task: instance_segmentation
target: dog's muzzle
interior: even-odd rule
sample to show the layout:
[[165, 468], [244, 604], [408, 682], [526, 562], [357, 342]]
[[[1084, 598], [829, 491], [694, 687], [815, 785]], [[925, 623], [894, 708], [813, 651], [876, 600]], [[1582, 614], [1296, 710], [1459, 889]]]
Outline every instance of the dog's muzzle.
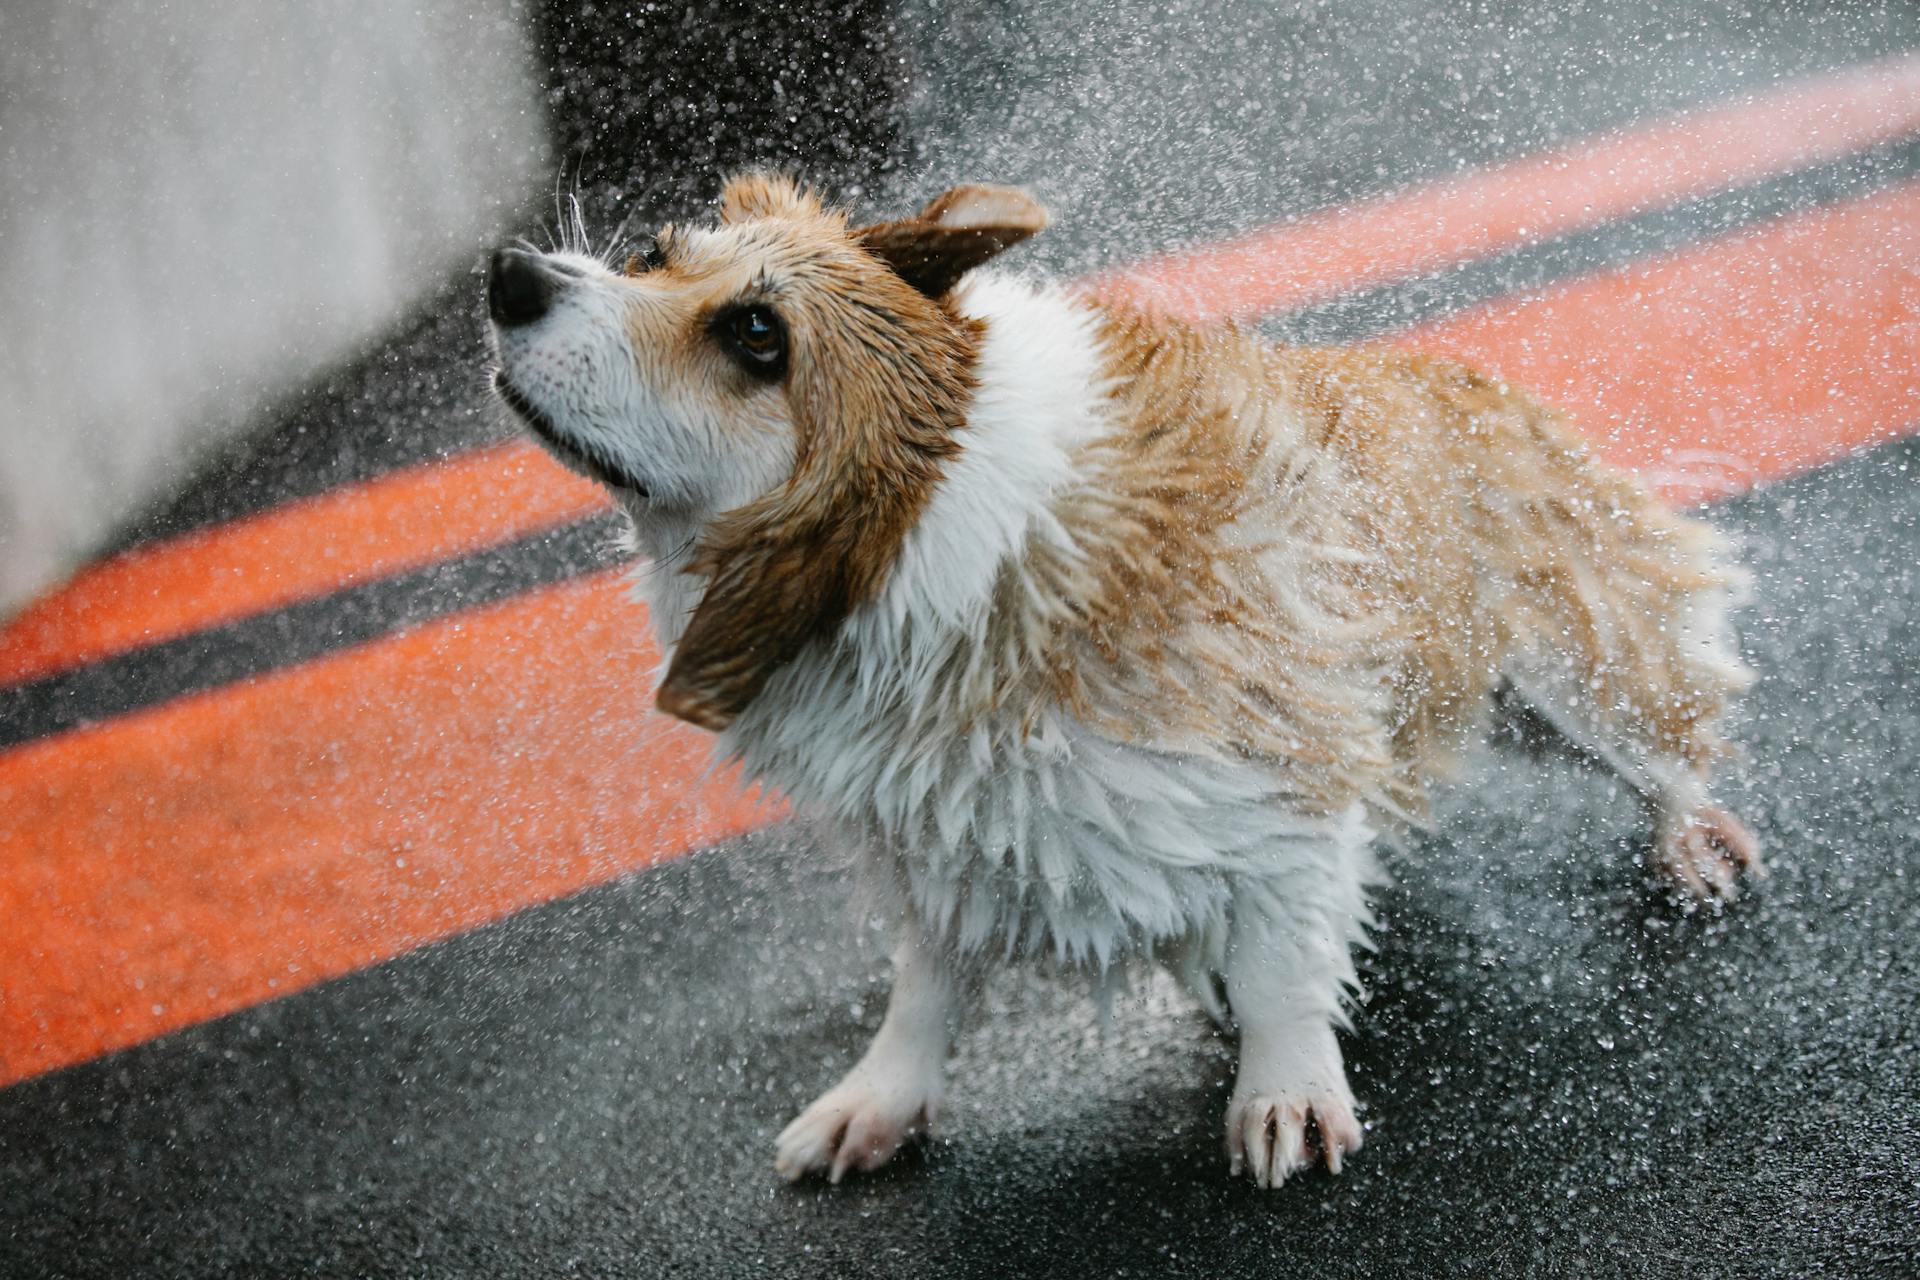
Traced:
[[487, 293], [489, 314], [493, 321], [503, 327], [520, 327], [537, 321], [547, 313], [562, 284], [562, 278], [536, 255], [520, 249], [504, 248], [495, 250], [489, 259]]

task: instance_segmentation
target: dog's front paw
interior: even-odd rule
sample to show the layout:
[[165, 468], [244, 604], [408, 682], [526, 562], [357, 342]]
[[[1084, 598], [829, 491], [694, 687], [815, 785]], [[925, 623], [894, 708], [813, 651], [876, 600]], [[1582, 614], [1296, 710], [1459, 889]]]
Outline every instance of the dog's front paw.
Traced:
[[1331, 1174], [1340, 1174], [1346, 1156], [1362, 1147], [1363, 1133], [1355, 1114], [1355, 1101], [1343, 1078], [1336, 1087], [1307, 1090], [1270, 1090], [1244, 1084], [1237, 1087], [1226, 1117], [1226, 1139], [1232, 1174], [1250, 1173], [1260, 1188], [1278, 1188], [1291, 1176], [1323, 1160]]
[[837, 1185], [848, 1170], [871, 1171], [885, 1164], [907, 1140], [930, 1129], [939, 1101], [940, 1087], [937, 1070], [930, 1082], [917, 1072], [877, 1071], [863, 1065], [804, 1110], [777, 1138], [775, 1169], [790, 1182], [812, 1173], [823, 1173]]

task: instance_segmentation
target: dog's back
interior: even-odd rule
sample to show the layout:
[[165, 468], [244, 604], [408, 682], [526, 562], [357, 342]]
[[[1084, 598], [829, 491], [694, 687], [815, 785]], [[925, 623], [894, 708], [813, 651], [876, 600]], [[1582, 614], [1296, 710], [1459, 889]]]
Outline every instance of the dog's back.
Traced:
[[[1720, 754], [1719, 717], [1747, 675], [1727, 647], [1723, 610], [1743, 580], [1716, 531], [1664, 507], [1642, 485], [1598, 462], [1552, 412], [1521, 390], [1456, 363], [1389, 349], [1275, 348], [1248, 335], [1124, 312], [1104, 312], [1101, 328], [1117, 417], [1113, 437], [1087, 446], [1082, 463], [1121, 505], [1075, 522], [1084, 541], [1099, 544], [1102, 524], [1131, 533], [1134, 545], [1110, 546], [1112, 584], [1086, 607], [1092, 646], [1124, 671], [1148, 670], [1165, 690], [1168, 663], [1217, 649], [1208, 732], [1252, 756], [1328, 760], [1323, 793], [1329, 808], [1381, 786], [1396, 807], [1419, 813], [1426, 779], [1445, 773], [1463, 736], [1484, 726], [1489, 693], [1517, 680], [1569, 729], [1599, 716], [1616, 739], [1608, 751], [1688, 771]], [[1136, 698], [1165, 730], [1193, 707], [1194, 690], [1157, 698], [1143, 689]], [[1384, 706], [1367, 700], [1368, 665], [1391, 687]]]

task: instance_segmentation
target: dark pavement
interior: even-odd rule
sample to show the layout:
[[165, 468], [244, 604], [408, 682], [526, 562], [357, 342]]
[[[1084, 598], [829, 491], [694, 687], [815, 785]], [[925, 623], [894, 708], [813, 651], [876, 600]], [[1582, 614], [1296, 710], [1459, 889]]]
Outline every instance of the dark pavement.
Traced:
[[1915, 567], [1920, 561], [1920, 444], [1898, 445], [1720, 508], [1719, 521], [1749, 539], [1760, 576], [1748, 646], [1764, 674], [1739, 737], [1751, 755], [1727, 795], [1768, 841], [1773, 878], [1724, 917], [1687, 919], [1650, 905], [1634, 869], [1642, 831], [1629, 798], [1574, 766], [1487, 752], [1450, 796], [1438, 834], [1395, 860], [1380, 951], [1364, 968], [1373, 996], [1347, 1046], [1370, 1137], [1343, 1177], [1307, 1176], [1272, 1196], [1226, 1179], [1219, 1137], [1232, 1056], [1164, 980], [1143, 984], [1104, 1027], [1075, 984], [1013, 974], [997, 983], [953, 1064], [948, 1137], [894, 1171], [837, 1189], [781, 1185], [769, 1167], [772, 1135], [856, 1057], [881, 1017], [887, 983], [881, 922], [851, 918], [832, 860], [780, 829], [548, 906], [307, 993], [0, 1093], [1, 1275], [665, 1275], [1912, 1275], [1920, 1201], [1919, 873], [1920, 821], [1909, 782], [1920, 723]]
[[[1920, 604], [1920, 443], [1909, 439], [1718, 505], [1710, 518], [1741, 536], [1759, 581], [1739, 630], [1762, 679], [1748, 701], [1724, 795], [1766, 841], [1773, 877], [1723, 916], [1682, 917], [1648, 898], [1637, 874], [1642, 825], [1629, 796], [1574, 765], [1488, 748], [1445, 797], [1437, 830], [1394, 858], [1379, 950], [1363, 967], [1371, 998], [1345, 1044], [1369, 1139], [1343, 1177], [1306, 1176], [1273, 1195], [1228, 1180], [1220, 1143], [1232, 1054], [1164, 979], [1141, 982], [1104, 1023], [1077, 980], [1011, 973], [994, 983], [954, 1061], [944, 1136], [897, 1167], [854, 1185], [785, 1187], [770, 1169], [773, 1135], [856, 1058], [885, 1007], [885, 923], [855, 914], [833, 856], [787, 824], [556, 902], [272, 1003], [0, 1091], [0, 1277], [293, 1275], [888, 1276], [1920, 1276]], [[966, 177], [1031, 183], [1060, 216], [1032, 260], [1074, 274], [1719, 97], [1744, 86], [1920, 47], [1920, 10], [1905, 5], [1779, 5], [1745, 17], [1716, 6], [1173, 5], [1151, 20], [1103, 7], [918, 4], [891, 15], [872, 5], [756, 23], [663, 20], [647, 38], [611, 14], [534, 16], [556, 80], [549, 101], [593, 216], [609, 226], [626, 196], [663, 211], [712, 193], [710, 162], [771, 158], [818, 167], [890, 204]], [[477, 283], [460, 279], [376, 352], [292, 400], [178, 502], [130, 528], [132, 544], [494, 438], [502, 426], [483, 400]], [[0, 715], [39, 732], [230, 679], [608, 563], [604, 529], [590, 523], [258, 620], [75, 672], [60, 691], [0, 695]], [[1271, 321], [1274, 332], [1346, 341], [1914, 177], [1920, 158], [1911, 140]], [[765, 82], [785, 66], [795, 118], [770, 108]], [[712, 103], [747, 103], [740, 129]]]

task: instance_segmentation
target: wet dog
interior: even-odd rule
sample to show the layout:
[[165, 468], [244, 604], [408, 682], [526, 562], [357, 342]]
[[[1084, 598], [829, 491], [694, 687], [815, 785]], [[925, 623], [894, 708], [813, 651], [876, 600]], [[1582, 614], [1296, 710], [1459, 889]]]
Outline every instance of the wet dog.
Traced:
[[553, 455], [608, 487], [653, 566], [639, 579], [665, 654], [657, 707], [718, 735], [715, 749], [834, 828], [898, 911], [897, 979], [882, 1027], [860, 1063], [778, 1137], [776, 1167], [789, 1178], [878, 1167], [937, 1111], [952, 1027], [983, 964], [1033, 958], [1104, 972], [1143, 956], [1167, 964], [1241, 1039], [1225, 1140], [1232, 1165], [1269, 1187], [1317, 1161], [1335, 1172], [1363, 1140], [1336, 1039], [1367, 930], [1377, 835], [1422, 818], [1427, 791], [1499, 694], [1618, 771], [1654, 809], [1653, 868], [1685, 896], [1723, 898], [1758, 860], [1753, 837], [1707, 795], [1723, 711], [1747, 675], [1728, 647], [1725, 612], [1741, 578], [1712, 529], [1661, 507], [1637, 482], [1592, 460], [1553, 414], [1521, 391], [1454, 363], [1377, 350], [1293, 349], [1111, 307], [1069, 290], [975, 269], [1046, 226], [1041, 207], [1010, 188], [960, 186], [902, 220], [859, 227], [787, 178], [749, 173], [726, 184], [716, 226], [664, 228], [618, 266], [581, 252], [499, 251], [488, 281], [498, 395]]

